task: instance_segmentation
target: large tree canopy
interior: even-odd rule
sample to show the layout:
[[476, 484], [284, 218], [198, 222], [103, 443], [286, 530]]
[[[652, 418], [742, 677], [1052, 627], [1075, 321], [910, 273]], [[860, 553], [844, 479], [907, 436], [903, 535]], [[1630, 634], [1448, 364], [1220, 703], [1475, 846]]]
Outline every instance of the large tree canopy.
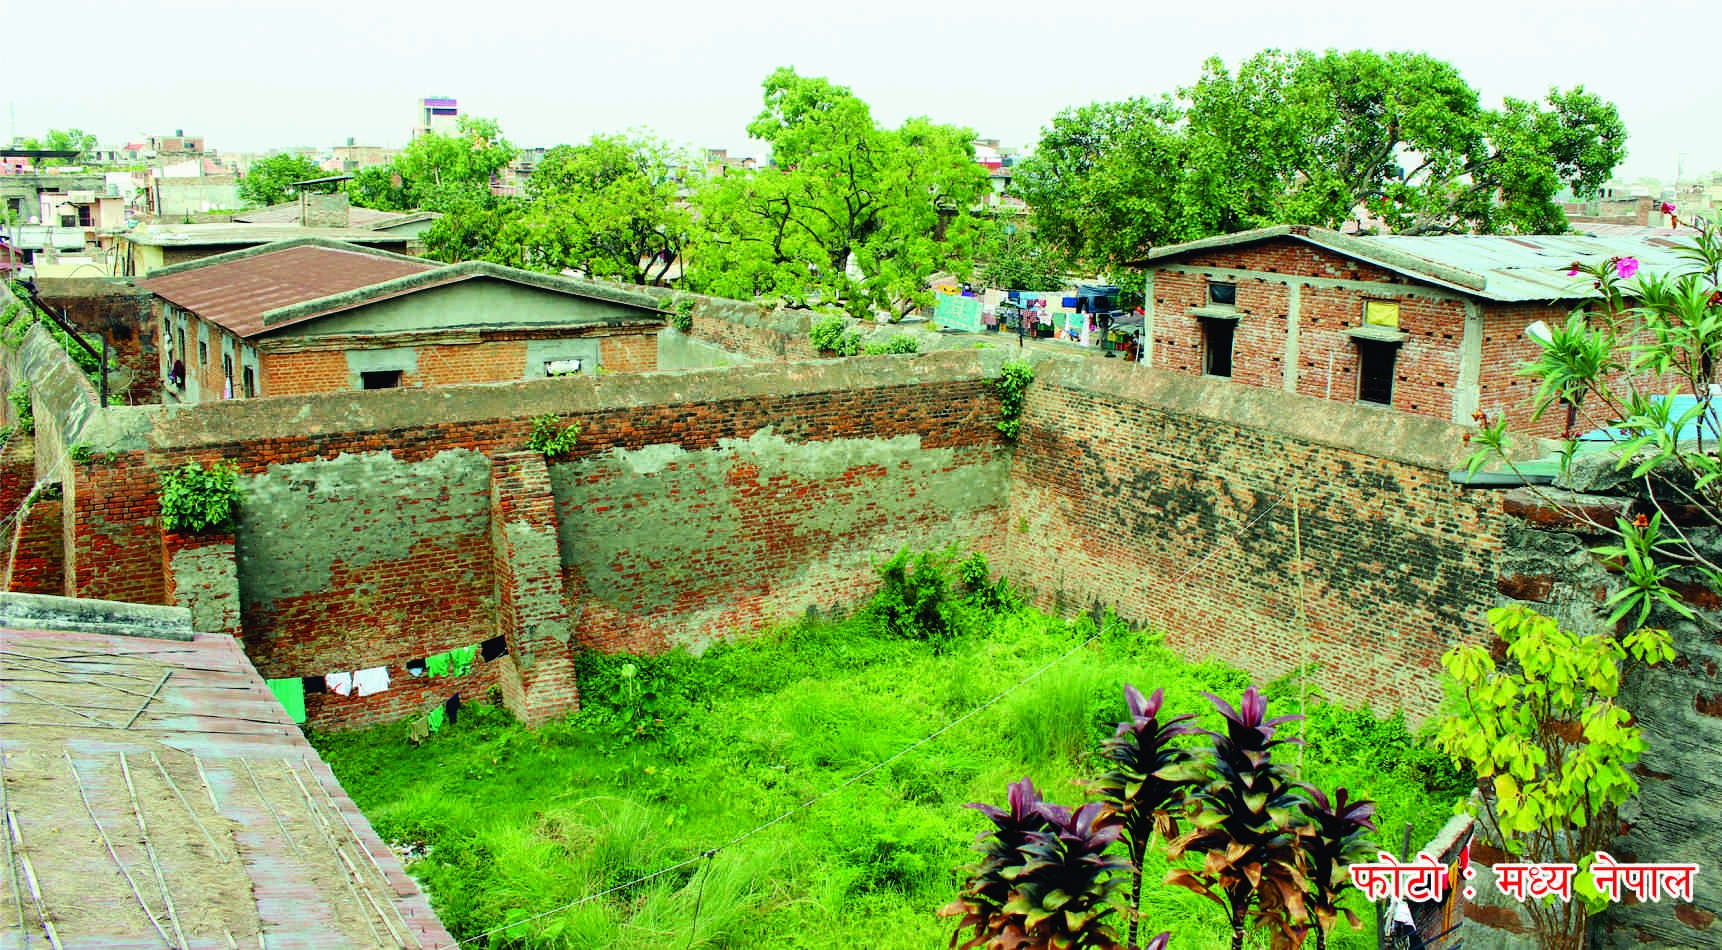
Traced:
[[1150, 246], [1283, 222], [1333, 227], [1382, 225], [1397, 233], [1527, 233], [1565, 230], [1565, 220], [1554, 197], [1565, 187], [1579, 194], [1594, 193], [1624, 156], [1625, 130], [1613, 105], [1582, 89], [1552, 90], [1541, 103], [1509, 98], [1498, 111], [1481, 107], [1477, 94], [1449, 64], [1420, 53], [1266, 51], [1246, 60], [1233, 74], [1219, 59], [1209, 59], [1199, 80], [1173, 97], [1091, 105], [1063, 112], [1044, 132], [1039, 148], [1015, 176], [1041, 234], [1089, 262], [1113, 266], [1138, 257]]
[[741, 297], [772, 296], [800, 304], [841, 302], [854, 313], [867, 314], [878, 308], [900, 313], [928, 299], [925, 279], [938, 269], [966, 271], [974, 227], [969, 211], [985, 186], [985, 172], [973, 162], [972, 132], [914, 117], [895, 130], [879, 127], [866, 104], [846, 88], [781, 67], [764, 82], [764, 108], [747, 132], [771, 145], [772, 165], [755, 173], [714, 178], [698, 197], [699, 223], [690, 253], [690, 282], [709, 293]]
[[516, 225], [518, 203], [493, 194], [492, 179], [518, 155], [518, 149], [504, 137], [497, 121], [461, 115], [455, 135], [427, 134], [415, 138], [389, 166], [364, 170], [347, 183], [347, 191], [353, 204], [384, 210], [425, 210], [444, 214], [424, 235], [428, 254], [450, 261], [489, 258], [503, 228]]
[[266, 206], [284, 202], [296, 197], [298, 192], [293, 183], [327, 176], [327, 172], [310, 159], [295, 154], [276, 154], [252, 162], [237, 186], [239, 197], [251, 206]]

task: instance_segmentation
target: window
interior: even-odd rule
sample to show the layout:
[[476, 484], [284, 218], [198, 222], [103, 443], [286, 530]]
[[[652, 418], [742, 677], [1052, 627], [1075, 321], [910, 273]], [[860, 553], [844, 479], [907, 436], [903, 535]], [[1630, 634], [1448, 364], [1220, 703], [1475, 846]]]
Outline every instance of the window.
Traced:
[[1203, 372], [1207, 375], [1228, 378], [1232, 376], [1232, 355], [1235, 325], [1235, 321], [1228, 319], [1205, 318], [1201, 320], [1203, 338]]
[[1227, 282], [1210, 282], [1208, 286], [1209, 300], [1211, 304], [1226, 306], [1235, 306], [1236, 284]]
[[244, 398], [251, 398], [255, 397], [257, 392], [256, 387], [254, 371], [253, 367], [244, 367], [242, 370], [242, 390]]
[[93, 222], [90, 205], [79, 205], [77, 211], [77, 223], [79, 227], [88, 228], [93, 226]]
[[200, 366], [207, 365], [209, 360], [208, 355], [208, 350], [207, 341], [200, 339], [198, 345], [198, 362]]
[[582, 359], [575, 358], [571, 359], [552, 360], [544, 362], [544, 371], [546, 376], [554, 376], [575, 375], [580, 373], [582, 366]]
[[1362, 339], [1356, 339], [1359, 355], [1359, 374], [1358, 401], [1383, 405], [1391, 405], [1398, 343]]
[[223, 354], [222, 360], [224, 381], [223, 398], [230, 399], [234, 397], [234, 382], [232, 358], [230, 354]]
[[1399, 306], [1398, 302], [1375, 300], [1367, 300], [1364, 304], [1364, 326], [1379, 326], [1394, 329], [1399, 329]]
[[403, 371], [399, 370], [390, 370], [386, 371], [365, 371], [360, 373], [362, 389], [367, 390], [378, 390], [392, 388], [398, 388], [402, 385]]

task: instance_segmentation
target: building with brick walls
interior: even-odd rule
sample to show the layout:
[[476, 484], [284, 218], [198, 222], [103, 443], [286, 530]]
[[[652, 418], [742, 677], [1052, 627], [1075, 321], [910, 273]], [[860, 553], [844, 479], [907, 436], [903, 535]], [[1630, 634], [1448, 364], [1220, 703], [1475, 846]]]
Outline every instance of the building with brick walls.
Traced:
[[1554, 411], [1532, 420], [1535, 382], [1515, 374], [1541, 351], [1525, 331], [1534, 323], [1564, 324], [1572, 310], [1595, 293], [1589, 283], [1567, 276], [1571, 265], [1632, 256], [1650, 273], [1689, 270], [1676, 253], [1680, 238], [1657, 235], [1493, 236], [1354, 236], [1312, 227], [1276, 226], [1156, 249], [1138, 265], [1147, 268], [1144, 365], [1360, 405], [1374, 405], [1467, 425], [1479, 409], [1493, 418], [1505, 416], [1513, 432], [1557, 437], [1565, 426], [1564, 415]]
[[157, 271], [139, 285], [153, 294], [152, 327], [160, 330], [159, 369], [164, 403], [488, 382], [580, 373], [649, 371], [657, 368], [657, 334], [664, 326], [663, 312], [652, 298], [591, 284], [478, 261], [447, 265], [332, 241], [301, 239], [227, 254]]

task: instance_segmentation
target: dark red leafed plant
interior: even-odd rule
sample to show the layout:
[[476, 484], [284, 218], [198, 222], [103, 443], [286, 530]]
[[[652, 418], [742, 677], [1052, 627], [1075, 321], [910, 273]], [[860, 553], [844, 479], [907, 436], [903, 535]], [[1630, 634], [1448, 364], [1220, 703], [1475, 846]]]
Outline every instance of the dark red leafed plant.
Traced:
[[973, 848], [982, 855], [981, 860], [968, 869], [969, 876], [957, 900], [939, 911], [941, 916], [963, 915], [950, 943], [955, 946], [966, 930], [973, 929], [970, 938], [960, 946], [964, 949], [985, 946], [1004, 930], [1008, 922], [1005, 906], [1011, 901], [1015, 885], [1011, 875], [1026, 863], [1025, 847], [1030, 833], [1044, 830], [1050, 823], [1041, 810], [1042, 800], [1028, 777], [1008, 786], [1007, 809], [1001, 809], [985, 803], [971, 803], [966, 806], [984, 813], [996, 826], [991, 832], [980, 834]]
[[1100, 754], [1110, 768], [1090, 784], [1092, 792], [1110, 809], [1111, 819], [1120, 826], [1131, 864], [1130, 918], [1125, 943], [1135, 948], [1142, 889], [1142, 868], [1151, 838], [1157, 833], [1170, 840], [1178, 831], [1169, 807], [1191, 782], [1189, 770], [1190, 750], [1172, 745], [1173, 740], [1197, 731], [1182, 723], [1195, 717], [1187, 714], [1173, 717], [1163, 723], [1158, 718], [1164, 691], [1156, 690], [1146, 699], [1135, 687], [1127, 684], [1124, 689], [1129, 718], [1119, 723], [1114, 737], [1103, 742]]
[[1107, 918], [1117, 910], [1114, 898], [1126, 861], [1105, 853], [1120, 837], [1119, 827], [1106, 824], [1104, 806], [1093, 802], [1074, 811], [1042, 801], [1027, 778], [1010, 786], [1008, 810], [979, 803], [971, 805], [994, 821], [995, 830], [980, 837], [975, 846], [983, 858], [973, 867], [957, 901], [940, 911], [943, 916], [963, 915], [950, 943], [964, 950], [1123, 950]]
[[1303, 869], [1302, 839], [1311, 829], [1302, 809], [1302, 800], [1287, 768], [1273, 760], [1274, 748], [1299, 741], [1276, 737], [1277, 726], [1302, 717], [1290, 716], [1265, 719], [1266, 702], [1254, 687], [1249, 687], [1236, 711], [1222, 699], [1206, 693], [1225, 719], [1225, 733], [1197, 730], [1212, 739], [1211, 748], [1199, 757], [1202, 777], [1185, 796], [1185, 815], [1192, 828], [1172, 841], [1168, 856], [1175, 859], [1185, 854], [1203, 855], [1201, 867], [1172, 869], [1165, 880], [1211, 899], [1226, 911], [1233, 936], [1232, 950], [1241, 950], [1247, 928], [1254, 925], [1269, 931], [1274, 947], [1293, 947], [1301, 944], [1307, 882]]
[[1332, 801], [1317, 787], [1304, 785], [1309, 798], [1301, 805], [1314, 831], [1303, 843], [1308, 862], [1308, 888], [1304, 899], [1315, 929], [1317, 950], [1325, 950], [1326, 936], [1342, 912], [1354, 929], [1360, 925], [1351, 910], [1338, 908], [1338, 900], [1351, 885], [1348, 868], [1351, 864], [1371, 860], [1379, 850], [1368, 834], [1376, 829], [1373, 822], [1375, 803], [1366, 798], [1349, 799], [1347, 789], [1339, 786]]

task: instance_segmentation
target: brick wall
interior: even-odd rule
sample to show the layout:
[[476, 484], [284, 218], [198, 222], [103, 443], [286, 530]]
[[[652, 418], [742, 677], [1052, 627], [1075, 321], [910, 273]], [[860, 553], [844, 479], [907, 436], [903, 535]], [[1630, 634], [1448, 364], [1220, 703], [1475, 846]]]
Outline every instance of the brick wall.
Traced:
[[655, 332], [612, 335], [603, 337], [600, 346], [600, 364], [606, 372], [649, 372], [657, 369], [658, 342]]
[[192, 627], [196, 631], [240, 636], [242, 632], [234, 538], [230, 532], [212, 531], [194, 534], [184, 534], [163, 530], [163, 549], [164, 598], [169, 605], [186, 607], [190, 610]]
[[159, 363], [160, 327], [151, 310], [152, 294], [122, 280], [101, 278], [45, 279], [39, 281], [41, 298], [50, 306], [64, 308], [71, 323], [81, 330], [105, 336], [109, 347], [111, 393], [122, 395], [128, 403], [138, 404], [158, 401], [161, 385]]
[[61, 595], [65, 593], [65, 577], [63, 551], [63, 500], [57, 496], [37, 498], [18, 510], [18, 519], [9, 532], [10, 552], [5, 564], [4, 590], [38, 594]]
[[308, 350], [289, 353], [265, 352], [259, 353], [259, 396], [286, 396], [349, 391], [350, 387], [347, 361], [344, 352]]
[[772, 310], [755, 303], [685, 293], [662, 287], [629, 286], [625, 289], [655, 297], [667, 309], [676, 300], [687, 298], [695, 301], [691, 334], [693, 339], [725, 351], [764, 361], [782, 361], [820, 358], [821, 354], [814, 350], [807, 338], [812, 319], [807, 311]]
[[[688, 642], [864, 598], [874, 582], [870, 561], [906, 544], [925, 546], [959, 539], [985, 549], [997, 532], [1009, 466], [991, 423], [996, 410], [979, 353], [946, 353], [913, 358], [873, 357], [796, 368], [763, 367], [630, 378], [624, 387], [604, 377], [522, 381], [496, 386], [247, 400], [172, 409], [111, 409], [83, 429], [93, 460], [73, 465], [67, 488], [77, 501], [67, 549], [78, 595], [152, 603], [167, 602], [158, 473], [190, 461], [235, 461], [246, 493], [235, 538], [244, 640], [255, 665], [270, 679], [389, 665], [506, 633], [515, 652], [496, 681], [512, 704], [534, 718], [575, 700], [570, 643], [622, 650]], [[548, 411], [583, 427], [575, 451], [529, 485], [499, 501], [492, 459], [517, 462], [534, 417]], [[342, 722], [372, 716], [351, 699]], [[567, 583], [567, 609], [555, 591]]]
[[491, 662], [474, 661], [471, 671], [463, 676], [411, 676], [403, 662], [388, 665], [389, 686], [387, 690], [366, 696], [351, 694], [344, 696], [328, 691], [305, 694], [307, 722], [317, 728], [331, 730], [361, 728], [423, 716], [458, 693], [463, 703], [485, 701], [493, 689], [498, 687], [508, 668], [507, 656]]
[[[1066, 366], [1047, 365], [1030, 390], [1013, 468], [1004, 562], [1011, 576], [1045, 606], [1074, 610], [1108, 604], [1125, 618], [1165, 630], [1170, 644], [1190, 656], [1215, 656], [1268, 681], [1307, 661], [1318, 664], [1317, 680], [1329, 696], [1425, 717], [1440, 701], [1437, 658], [1453, 641], [1480, 636], [1502, 529], [1488, 493], [1461, 493], [1446, 476], [1462, 449], [1459, 428], [1411, 416], [1323, 404], [1233, 384], [1091, 362]], [[1301, 579], [1305, 619], [1297, 620]]]

